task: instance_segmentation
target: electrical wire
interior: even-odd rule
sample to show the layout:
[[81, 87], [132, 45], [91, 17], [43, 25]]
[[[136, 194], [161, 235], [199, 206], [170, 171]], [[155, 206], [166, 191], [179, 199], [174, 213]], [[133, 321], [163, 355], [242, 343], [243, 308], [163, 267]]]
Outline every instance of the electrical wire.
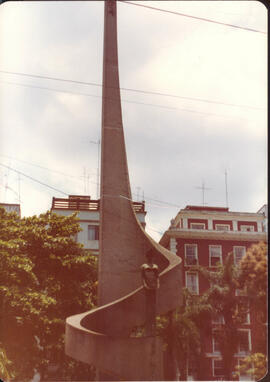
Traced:
[[1, 157], [4, 157], [13, 160], [17, 161], [33, 166], [46, 170], [52, 172], [68, 177], [75, 178], [84, 178], [81, 176], [77, 176], [69, 174], [68, 174], [55, 170], [49, 168], [36, 164], [26, 161], [13, 157], [8, 156], [6, 155], [0, 154]]
[[[31, 180], [40, 184], [55, 191], [59, 192], [67, 196], [70, 195], [56, 188], [49, 185], [34, 178], [22, 172], [10, 167], [11, 166], [7, 166], [1, 163], [0, 162], [0, 166], [4, 167], [21, 175], [22, 175], [27, 178], [31, 179]], [[152, 228], [148, 227], [146, 228], [154, 232], [158, 233], [162, 235], [163, 233], [163, 232], [155, 230]], [[124, 197], [120, 195], [119, 197]]]
[[[264, 110], [263, 108], [247, 105], [235, 104], [211, 100], [198, 98], [194, 97], [189, 97], [183, 96], [167, 93], [150, 91], [138, 89], [129, 88], [121, 87], [121, 90], [133, 92], [137, 93], [155, 95], [183, 99], [194, 101], [202, 102], [206, 103], [217, 104], [236, 107], [241, 107], [260, 110]], [[88, 82], [73, 80], [65, 79], [57, 77], [45, 76], [25, 73], [9, 71], [0, 70], [0, 73], [8, 74], [12, 74], [22, 76], [34, 78], [44, 79], [57, 81], [77, 84], [91, 86], [102, 87], [102, 84], [92, 82]], [[83, 93], [71, 92], [72, 94], [88, 95]], [[115, 87], [110, 87], [108, 88], [112, 89]], [[48, 90], [51, 88], [45, 88]], [[10, 82], [14, 85], [15, 83]]]
[[[38, 183], [54, 190], [63, 194], [68, 195], [70, 195], [56, 188], [51, 186], [32, 177], [22, 172], [4, 164], [0, 163], [0, 166], [2, 166], [10, 170], [20, 174]], [[145, 196], [145, 200], [149, 200], [152, 201], [165, 205], [176, 208], [181, 208], [181, 206], [176, 204], [171, 203], [151, 198], [147, 196]], [[50, 170], [51, 171], [57, 172], [63, 175], [67, 175], [58, 171]], [[97, 185], [99, 183], [93, 182], [89, 182]], [[125, 197], [120, 195], [120, 197], [128, 199]], [[36, 165], [37, 167], [41, 167], [42, 166]], [[161, 207], [157, 205], [156, 207]], [[45, 169], [49, 170], [48, 168]], [[129, 199], [130, 200], [132, 201], [132, 199]], [[17, 160], [14, 158], [13, 158], [13, 159]]]
[[195, 16], [190, 15], [174, 11], [164, 10], [166, 9], [158, 8], [154, 7], [136, 3], [131, 2], [123, 0], [118, 0], [122, 3], [129, 5], [133, 5], [150, 9], [162, 12], [176, 15], [189, 18], [196, 19], [202, 21], [213, 23], [229, 27], [245, 30], [252, 32], [255, 32], [263, 34], [267, 34], [267, 32], [261, 31], [256, 29], [245, 27], [240, 26], [232, 24], [221, 22], [214, 20], [201, 17]]
[[53, 190], [61, 193], [68, 196], [69, 194], [49, 185], [34, 178], [26, 174], [22, 173], [22, 172], [12, 168], [9, 166], [5, 165], [1, 163], [0, 162], [0, 166], [4, 167], [19, 174], [36, 182]]
[[[243, 119], [240, 117], [221, 114], [211, 113], [193, 110], [167, 106], [156, 104], [133, 101], [122, 99], [121, 98], [121, 102], [122, 102], [141, 105], [155, 107], [164, 109], [173, 110], [197, 114], [214, 116], [218, 117], [227, 118], [234, 118]], [[45, 87], [31, 85], [11, 82], [5, 81], [0, 81], [0, 83], [4, 83], [6, 84], [19, 86], [39, 89], [43, 89], [44, 90], [57, 92], [61, 93], [78, 95], [91, 97], [98, 98], [102, 98], [102, 96], [92, 95], [90, 94], [74, 92]], [[106, 97], [107, 100], [111, 100], [113, 101], [114, 99]]]

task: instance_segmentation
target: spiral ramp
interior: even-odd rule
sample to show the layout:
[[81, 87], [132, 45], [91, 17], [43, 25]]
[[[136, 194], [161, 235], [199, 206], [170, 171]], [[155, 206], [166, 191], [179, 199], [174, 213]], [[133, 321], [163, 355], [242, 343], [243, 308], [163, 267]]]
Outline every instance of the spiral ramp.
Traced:
[[161, 338], [154, 336], [134, 337], [134, 330], [146, 324], [148, 309], [146, 291], [142, 284], [140, 267], [146, 260], [146, 253], [152, 251], [154, 263], [159, 267], [160, 286], [156, 295], [156, 314], [160, 315], [173, 310], [181, 304], [181, 259], [154, 241], [141, 226], [133, 209], [130, 187], [122, 119], [119, 83], [117, 41], [116, 0], [105, 0], [104, 5], [104, 39], [103, 72], [102, 127], [100, 209], [100, 244], [98, 286], [98, 308], [91, 311], [69, 317], [66, 321], [65, 353], [77, 360], [93, 365], [102, 373], [111, 376], [111, 380], [141, 381], [152, 380], [163, 380], [163, 359]]
[[[142, 285], [135, 290], [121, 298], [91, 311], [69, 317], [66, 322], [66, 354], [78, 360], [95, 366], [114, 379], [133, 381], [160, 380], [163, 373], [162, 366], [163, 362], [162, 347], [162, 340], [158, 337], [132, 337], [132, 332], [135, 327], [144, 325], [146, 317], [146, 299], [144, 286]], [[180, 258], [153, 241], [141, 228], [137, 222], [143, 237], [148, 243], [148, 248], [153, 247], [155, 254], [155, 261], [161, 269], [160, 276], [160, 287], [157, 293], [157, 314], [164, 314], [178, 307], [181, 303], [181, 262]], [[153, 348], [155, 349], [154, 359], [152, 358]], [[151, 360], [153, 364], [153, 370], [151, 366]]]

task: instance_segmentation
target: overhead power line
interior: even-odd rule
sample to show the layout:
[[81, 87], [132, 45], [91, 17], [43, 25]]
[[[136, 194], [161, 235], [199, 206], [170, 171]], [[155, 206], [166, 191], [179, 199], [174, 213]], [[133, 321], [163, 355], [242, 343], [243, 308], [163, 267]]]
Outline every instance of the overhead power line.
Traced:
[[[151, 91], [144, 90], [131, 88], [121, 87], [121, 90], [133, 92], [137, 93], [155, 95], [183, 99], [207, 103], [218, 104], [229, 106], [249, 108], [252, 109], [263, 110], [263, 108], [247, 105], [235, 104], [199, 98], [195, 97], [191, 97], [183, 96], [167, 93]], [[11, 74], [28, 77], [35, 78], [51, 80], [62, 82], [65, 82], [77, 84], [91, 86], [102, 87], [102, 84], [97, 83], [66, 79], [57, 77], [38, 75], [26, 73], [1, 70], [0, 69], [0, 73]], [[98, 97], [100, 96], [89, 95], [82, 93], [63, 91], [68, 93], [89, 96]], [[52, 88], [47, 88], [39, 87], [43, 89], [49, 90]], [[11, 84], [16, 84], [11, 82], [7, 82]], [[31, 86], [29, 85], [23, 85], [26, 86]], [[39, 88], [38, 86], [35, 87]], [[58, 90], [53, 90], [56, 91]]]
[[1, 163], [0, 162], [0, 166], [4, 167], [19, 174], [36, 182], [53, 190], [61, 193], [65, 195], [69, 195], [69, 194], [49, 185], [34, 178], [26, 174], [22, 173], [22, 172], [12, 168], [9, 166], [5, 165]]
[[4, 157], [13, 160], [17, 161], [33, 166], [46, 170], [52, 172], [57, 173], [64, 176], [74, 178], [82, 178], [74, 175], [64, 173], [60, 171], [54, 170], [47, 167], [46, 167], [36, 164], [17, 158], [6, 155], [4, 155], [0, 154], [1, 157]]
[[[126, 99], [121, 99], [122, 102], [141, 105], [155, 107], [164, 109], [180, 111], [184, 112], [193, 113], [204, 115], [208, 115], [225, 118], [235, 118], [233, 117], [235, 116], [231, 117], [230, 115], [205, 112], [188, 109], [181, 108], [161, 105], [159, 104], [155, 104], [135, 101], [125, 100]], [[78, 95], [97, 98], [102, 98], [102, 96], [99, 96], [90, 94], [75, 92], [68, 91], [51, 88], [32, 85], [25, 84], [6, 81], [0, 81], [0, 83], [4, 83], [6, 84], [19, 86], [40, 89], [50, 91], [58, 92], [61, 93]], [[105, 99], [112, 100], [114, 99], [110, 98], [106, 97], [108, 98]], [[243, 119], [240, 117], [236, 117], [241, 119]]]
[[[22, 175], [42, 185], [61, 193], [65, 195], [69, 195], [68, 194], [56, 188], [38, 180], [33, 177], [26, 174], [18, 170], [4, 164], [0, 163], [0, 166], [4, 167], [12, 171]], [[148, 200], [156, 202], [160, 204], [161, 204], [176, 208], [181, 208], [181, 206], [176, 204], [155, 199], [145, 196], [145, 199]], [[68, 175], [58, 171], [57, 172], [63, 175]], [[43, 168], [43, 167], [36, 164], [35, 165], [35, 166]], [[90, 182], [96, 184], [98, 184], [95, 182]], [[16, 160], [18, 159], [14, 158], [12, 159], [16, 159]], [[27, 163], [29, 162], [24, 162]]]
[[195, 19], [202, 21], [213, 23], [229, 27], [246, 30], [251, 32], [255, 32], [263, 34], [267, 34], [266, 32], [251, 28], [239, 26], [237, 25], [226, 23], [214, 20], [201, 17], [195, 16], [190, 15], [174, 11], [167, 10], [160, 8], [153, 7], [137, 3], [135, 3], [123, 0], [118, 0], [121, 2], [128, 5], [133, 5], [146, 8], [153, 10], [159, 11], [184, 17]]

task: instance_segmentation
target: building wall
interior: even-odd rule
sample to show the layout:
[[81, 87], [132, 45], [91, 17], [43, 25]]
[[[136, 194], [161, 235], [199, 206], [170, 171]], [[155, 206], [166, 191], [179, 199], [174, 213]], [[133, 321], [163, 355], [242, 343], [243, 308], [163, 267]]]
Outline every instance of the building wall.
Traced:
[[[261, 240], [266, 241], [266, 234], [263, 227], [264, 217], [261, 213], [243, 213], [231, 212], [226, 208], [215, 209], [214, 207], [197, 207], [193, 209], [191, 205], [187, 207], [179, 212], [176, 217], [172, 219], [170, 228], [164, 234], [160, 241], [160, 243], [182, 258], [183, 262], [183, 285], [187, 287], [187, 272], [194, 272], [191, 266], [186, 264], [185, 259], [185, 245], [190, 244], [195, 245], [197, 249], [197, 254], [198, 264], [214, 271], [216, 267], [210, 266], [209, 257], [209, 245], [221, 246], [222, 264], [230, 252], [233, 252], [234, 247], [245, 247], [246, 250], [254, 244]], [[262, 326], [258, 322], [256, 318], [256, 313], [252, 307], [247, 323], [240, 325], [239, 329], [245, 331], [250, 339], [251, 352], [266, 350], [266, 340], [262, 338]], [[207, 359], [203, 366], [207, 380], [219, 380], [218, 376], [213, 375], [214, 363], [222, 358], [219, 352], [214, 352], [212, 334], [207, 333], [204, 337], [203, 345], [207, 356]], [[210, 286], [207, 280], [195, 271], [198, 277], [198, 294], [204, 293]], [[239, 353], [234, 356], [236, 364], [248, 354]], [[195, 229], [193, 225], [195, 223], [204, 224], [204, 229]], [[217, 224], [229, 226], [223, 231], [218, 230]], [[248, 376], [241, 376], [240, 380], [250, 380]], [[210, 323], [210, 327], [215, 328], [216, 324]], [[188, 380], [192, 380], [191, 374]]]
[[[198, 253], [198, 265], [211, 268], [213, 271], [216, 267], [210, 267], [209, 260], [209, 245], [217, 245], [221, 246], [222, 261], [223, 265], [226, 258], [229, 253], [233, 252], [233, 247], [237, 246], [246, 248], [246, 251], [253, 244], [258, 243], [255, 241], [229, 240], [220, 240], [208, 239], [182, 238], [178, 239], [177, 237], [176, 242], [176, 254], [183, 259], [183, 269], [184, 285], [186, 285], [186, 279], [185, 275], [187, 271], [191, 269], [191, 266], [185, 265], [185, 244], [196, 244]], [[203, 277], [199, 275], [199, 294], [205, 293], [205, 290], [209, 288], [209, 286]]]
[[4, 208], [8, 213], [12, 212], [16, 212], [20, 217], [21, 215], [20, 204], [14, 204], [4, 203], [0, 203], [0, 206]]
[[[79, 243], [83, 244], [84, 248], [92, 251], [92, 253], [97, 255], [99, 250], [99, 221], [100, 217], [99, 208], [99, 200], [93, 200], [88, 196], [80, 196], [72, 195], [68, 199], [60, 198], [53, 198], [51, 211], [60, 215], [64, 216], [68, 216], [74, 213], [76, 213], [79, 220], [79, 223], [82, 230], [76, 235], [76, 239]], [[134, 208], [135, 208], [136, 216], [144, 228], [145, 226], [145, 217], [146, 213], [144, 210], [144, 202], [140, 203], [136, 202]]]

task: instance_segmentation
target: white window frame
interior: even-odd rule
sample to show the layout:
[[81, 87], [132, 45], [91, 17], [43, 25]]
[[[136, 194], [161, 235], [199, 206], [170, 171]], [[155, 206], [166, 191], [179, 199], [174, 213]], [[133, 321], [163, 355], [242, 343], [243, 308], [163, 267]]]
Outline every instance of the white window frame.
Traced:
[[190, 364], [194, 363], [192, 364], [195, 364], [192, 366], [195, 366], [194, 369], [196, 369], [196, 368], [196, 364], [194, 358], [192, 361], [189, 357], [188, 361], [187, 370], [187, 379], [188, 381], [192, 381], [196, 380], [193, 378], [195, 377], [193, 373], [190, 373], [190, 367], [191, 369]]
[[[254, 381], [254, 377], [253, 379], [252, 376], [249, 374], [244, 374], [240, 372], [239, 381], [243, 381], [247, 382], [250, 381]], [[241, 364], [241, 360], [242, 362], [243, 358], [238, 358], [237, 361], [238, 366], [242, 365]], [[252, 363], [252, 368], [254, 367]]]
[[247, 296], [247, 290], [246, 288], [240, 289], [236, 288], [235, 291], [235, 296]]
[[220, 329], [213, 329], [212, 332], [212, 350], [213, 354], [220, 354], [220, 350], [216, 350], [215, 348], [218, 342], [215, 340], [215, 336], [214, 333], [218, 331], [220, 331]]
[[240, 231], [245, 232], [255, 232], [255, 227], [252, 225], [242, 225], [241, 223], [240, 227]]
[[[198, 272], [194, 271], [186, 271], [185, 274], [185, 283], [186, 287], [190, 292], [191, 293], [195, 295], [198, 295], [199, 293], [199, 281]], [[195, 291], [191, 290], [188, 286], [188, 274], [192, 274], [196, 275], [196, 289]]]
[[243, 322], [244, 325], [250, 325], [250, 304], [248, 300], [247, 305], [248, 312], [246, 314], [246, 322]]
[[[205, 223], [201, 223], [197, 222], [196, 224], [196, 222], [192, 222], [191, 224], [190, 222], [190, 228], [193, 229], [205, 230], [206, 225]], [[197, 228], [193, 226], [197, 226], [195, 225], [199, 226], [197, 225], [203, 226], [203, 228]]]
[[220, 248], [219, 261], [221, 265], [222, 263], [222, 246], [220, 245], [209, 245], [209, 267], [215, 267], [218, 265], [211, 265], [211, 258], [215, 256], [211, 256], [211, 248], [213, 247]]
[[246, 332], [248, 337], [248, 350], [246, 351], [241, 351], [240, 348], [240, 343], [238, 346], [238, 355], [245, 355], [245, 356], [249, 354], [252, 350], [251, 341], [251, 330], [249, 329], [238, 329], [239, 333], [240, 331], [242, 332]]
[[[220, 231], [230, 231], [230, 225], [228, 224], [222, 224], [219, 223], [215, 224], [215, 230]], [[225, 229], [218, 229], [218, 227], [228, 227]]]
[[[185, 265], [188, 266], [197, 265], [198, 263], [198, 245], [196, 244], [188, 243], [190, 244], [186, 244], [184, 245], [185, 251]], [[190, 246], [191, 246], [195, 248], [195, 255], [196, 263], [194, 264], [187, 264], [187, 247]]]
[[216, 324], [218, 325], [223, 324], [225, 323], [224, 318], [224, 316], [220, 314], [221, 315], [213, 315], [212, 320], [212, 324]]
[[[235, 265], [238, 265], [242, 258], [245, 256], [246, 252], [246, 247], [244, 246], [233, 246], [234, 262]], [[240, 249], [238, 248], [244, 249], [244, 253], [241, 257], [241, 258], [238, 262], [236, 255], [237, 257], [236, 250], [236, 249]]]
[[[220, 358], [216, 359], [218, 358], [213, 358], [212, 361], [212, 375], [215, 377], [224, 377], [224, 374], [220, 375], [216, 375], [215, 372], [215, 361], [219, 361], [219, 362], [221, 361], [222, 363], [222, 359]], [[223, 368], [224, 370], [224, 366], [223, 364]]]

